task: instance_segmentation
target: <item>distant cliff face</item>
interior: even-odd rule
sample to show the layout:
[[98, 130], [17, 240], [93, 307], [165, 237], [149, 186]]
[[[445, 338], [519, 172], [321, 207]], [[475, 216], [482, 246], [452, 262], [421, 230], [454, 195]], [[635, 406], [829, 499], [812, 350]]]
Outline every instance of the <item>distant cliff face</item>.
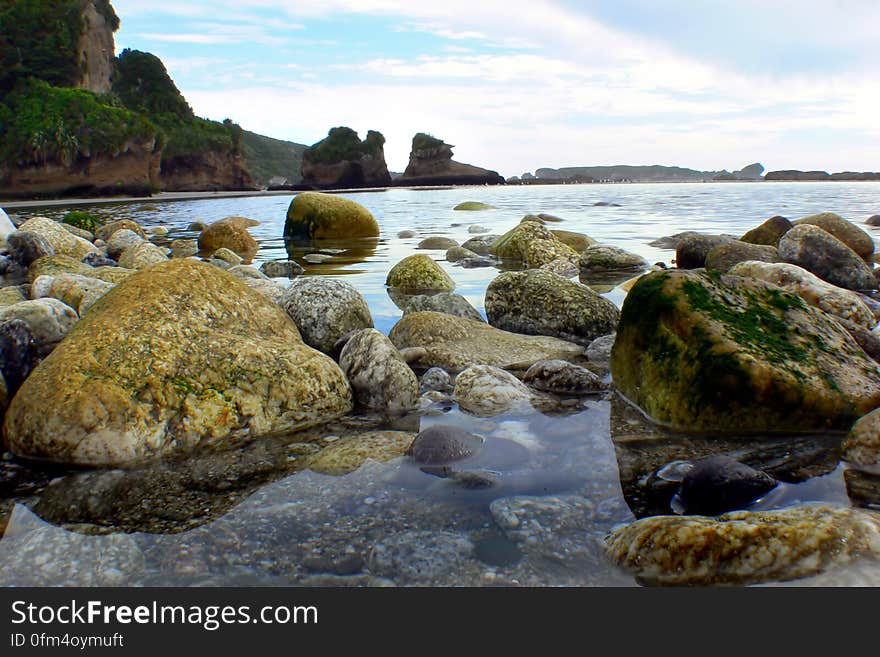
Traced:
[[171, 158], [163, 158], [159, 178], [162, 189], [166, 191], [189, 191], [256, 190], [257, 186], [248, 171], [240, 153], [231, 151], [227, 153], [212, 151], [175, 156]]
[[115, 52], [114, 32], [119, 25], [119, 21], [107, 0], [86, 0], [82, 15], [83, 28], [78, 47], [79, 59], [82, 76], [78, 86], [96, 93], [105, 93], [110, 90]]
[[413, 139], [409, 163], [402, 177], [396, 180], [396, 184], [405, 185], [444, 185], [467, 184], [504, 184], [504, 179], [496, 172], [452, 160], [452, 145], [424, 133], [417, 133]]
[[303, 153], [302, 168], [302, 184], [322, 188], [365, 187], [383, 187], [391, 184], [391, 179], [384, 156], [384, 137], [381, 133], [370, 130], [363, 142], [359, 138], [357, 132], [347, 127], [335, 127], [330, 130], [327, 137], [309, 148]]

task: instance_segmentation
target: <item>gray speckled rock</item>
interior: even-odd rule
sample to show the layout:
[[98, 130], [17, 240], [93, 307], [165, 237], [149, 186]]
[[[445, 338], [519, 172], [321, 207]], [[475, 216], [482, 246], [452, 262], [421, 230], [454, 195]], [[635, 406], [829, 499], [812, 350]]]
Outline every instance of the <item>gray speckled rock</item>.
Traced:
[[42, 357], [52, 351], [55, 347], [77, 322], [79, 318], [75, 310], [59, 300], [52, 298], [39, 299], [23, 301], [0, 309], [0, 322], [13, 319], [20, 319], [27, 324], [37, 345], [38, 352]]
[[474, 569], [481, 569], [474, 556], [474, 544], [465, 534], [443, 531], [423, 531], [402, 532], [384, 538], [373, 547], [368, 558], [368, 566], [371, 573], [378, 576], [393, 578], [398, 585], [440, 585], [452, 582], [470, 565]]
[[486, 322], [478, 311], [461, 295], [453, 293], [441, 293], [433, 295], [415, 295], [409, 298], [404, 307], [403, 311], [404, 315], [415, 312], [428, 311], [434, 311], [471, 319], [482, 322]]
[[880, 409], [877, 409], [860, 418], [853, 426], [847, 436], [842, 446], [844, 459], [858, 466], [874, 466], [880, 464]]
[[264, 262], [259, 269], [270, 278], [292, 278], [303, 273], [304, 269], [299, 264], [294, 261], [288, 260], [278, 260], [274, 261]]
[[450, 374], [443, 369], [438, 367], [431, 367], [422, 376], [420, 380], [420, 393], [435, 391], [446, 393], [451, 393], [454, 387], [454, 383]]
[[579, 267], [566, 258], [558, 258], [541, 266], [539, 269], [547, 271], [561, 276], [565, 278], [573, 278], [579, 275]]
[[705, 265], [706, 269], [727, 272], [736, 264], [746, 261], [758, 261], [772, 263], [780, 261], [777, 247], [766, 245], [757, 245], [739, 241], [733, 241], [715, 247], [707, 254]]
[[485, 417], [492, 416], [511, 410], [530, 406], [531, 392], [521, 381], [507, 371], [488, 365], [472, 365], [456, 376], [453, 398], [463, 410], [476, 415]]
[[877, 289], [877, 282], [870, 267], [851, 249], [842, 242], [821, 228], [808, 224], [796, 225], [779, 240], [779, 255], [782, 260], [800, 266], [826, 281], [838, 286], [853, 290]]
[[123, 228], [112, 233], [107, 240], [106, 247], [108, 255], [112, 258], [117, 259], [131, 246], [137, 243], [143, 242], [144, 238], [131, 230]]
[[545, 392], [568, 395], [586, 395], [599, 393], [605, 391], [608, 387], [601, 379], [588, 369], [566, 361], [558, 360], [538, 361], [528, 369], [523, 378], [523, 382], [535, 389]]
[[46, 238], [36, 233], [24, 231], [12, 231], [6, 237], [13, 258], [22, 265], [26, 267], [30, 265], [33, 261], [41, 257], [55, 255], [55, 250]]
[[140, 270], [165, 261], [167, 260], [166, 250], [146, 241], [140, 241], [129, 246], [119, 257], [119, 266], [123, 268]]
[[860, 510], [822, 505], [805, 505], [780, 510], [759, 512], [737, 511], [713, 518], [701, 516], [656, 516], [642, 519], [612, 532], [605, 543], [608, 555], [617, 564], [634, 572], [640, 581], [650, 584], [683, 585], [743, 584], [800, 578], [822, 572], [833, 566], [847, 563], [866, 553], [880, 554], [880, 520]]
[[867, 259], [871, 257], [875, 250], [874, 241], [866, 232], [851, 222], [832, 212], [825, 212], [796, 219], [793, 225], [814, 225], [824, 230], [845, 244], [861, 257]]
[[552, 336], [586, 346], [594, 339], [615, 329], [620, 313], [614, 304], [586, 286], [545, 270], [528, 270], [520, 272], [505, 272], [494, 279], [487, 288], [485, 299], [486, 314], [491, 325], [501, 329], [524, 334]]
[[76, 310], [79, 316], [84, 315], [92, 305], [115, 285], [99, 279], [82, 276], [75, 274], [61, 274], [53, 276], [40, 276], [31, 284], [31, 299], [37, 299], [51, 297], [59, 300]]
[[395, 413], [405, 412], [418, 406], [419, 392], [418, 379], [388, 338], [378, 330], [370, 328], [360, 331], [352, 336], [341, 351], [339, 363], [342, 370], [350, 382], [356, 401], [367, 408]]
[[350, 284], [340, 280], [309, 277], [294, 280], [281, 297], [280, 304], [298, 327], [305, 343], [327, 354], [332, 353], [334, 345], [342, 336], [354, 329], [373, 328], [373, 322], [367, 303], [357, 290]]
[[635, 273], [642, 271], [648, 267], [647, 263], [642, 257], [614, 246], [598, 244], [587, 248], [582, 252], [579, 263], [581, 275], [587, 277], [591, 274], [624, 271]]
[[454, 425], [436, 424], [422, 431], [416, 436], [407, 450], [405, 454], [418, 464], [429, 465], [437, 465], [446, 464], [470, 458], [479, 452], [483, 443], [482, 438]]

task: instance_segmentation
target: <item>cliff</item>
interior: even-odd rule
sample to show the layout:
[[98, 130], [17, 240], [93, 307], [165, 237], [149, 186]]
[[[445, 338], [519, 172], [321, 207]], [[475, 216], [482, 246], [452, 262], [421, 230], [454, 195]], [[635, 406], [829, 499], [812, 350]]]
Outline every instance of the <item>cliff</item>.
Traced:
[[100, 94], [110, 91], [115, 54], [114, 32], [119, 28], [119, 20], [108, 0], [87, 0], [82, 11], [82, 31], [78, 45], [78, 56], [82, 74], [76, 86]]
[[306, 149], [302, 157], [302, 185], [320, 189], [364, 187], [382, 187], [391, 185], [391, 179], [384, 156], [384, 135], [375, 131], [368, 131], [366, 138], [362, 142], [356, 131], [346, 127], [335, 127], [330, 130], [327, 137]]
[[251, 174], [256, 184], [263, 186], [288, 186], [298, 184], [302, 179], [302, 166], [303, 154], [308, 147], [303, 144], [275, 139], [245, 130], [243, 130], [242, 149], [245, 166]]
[[765, 175], [764, 179], [770, 181], [876, 181], [880, 180], [880, 173], [876, 172], [838, 172], [830, 174], [825, 171], [780, 170], [769, 172]]
[[410, 186], [467, 185], [503, 184], [505, 179], [496, 172], [452, 160], [453, 146], [425, 133], [417, 133], [413, 139], [409, 162], [402, 177], [395, 180], [395, 185]]

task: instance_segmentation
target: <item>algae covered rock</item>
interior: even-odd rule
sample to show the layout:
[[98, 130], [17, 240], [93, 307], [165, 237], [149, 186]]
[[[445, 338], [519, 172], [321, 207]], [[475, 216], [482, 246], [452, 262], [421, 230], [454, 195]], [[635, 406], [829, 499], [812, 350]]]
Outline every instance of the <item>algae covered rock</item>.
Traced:
[[438, 236], [434, 236], [423, 239], [417, 246], [418, 249], [431, 250], [447, 250], [451, 248], [459, 246], [457, 241], [450, 238]]
[[59, 274], [55, 276], [42, 276], [36, 279], [31, 287], [31, 295], [33, 299], [51, 297], [61, 301], [75, 310], [81, 316], [87, 312], [96, 301], [112, 288], [114, 284], [99, 279], [73, 274]]
[[542, 336], [529, 336], [512, 333], [495, 328], [486, 323], [437, 312], [425, 311], [407, 314], [392, 328], [389, 337], [398, 349], [419, 348], [425, 350], [417, 357], [417, 364], [422, 367], [439, 367], [453, 373], [461, 371], [474, 364], [483, 364], [511, 370], [525, 370], [539, 360], [556, 359], [572, 360], [583, 357], [584, 350], [582, 346], [555, 338]]
[[359, 203], [340, 196], [318, 192], [304, 192], [298, 194], [291, 203], [288, 210], [284, 230], [284, 241], [299, 240], [353, 238], [360, 237], [377, 237], [379, 233], [379, 226], [372, 214]]
[[752, 244], [759, 245], [777, 246], [780, 238], [789, 230], [793, 227], [793, 223], [784, 217], [778, 215], [768, 219], [760, 225], [746, 232], [740, 239], [740, 241]]
[[452, 209], [456, 211], [481, 211], [485, 210], [496, 209], [495, 206], [482, 202], [472, 201], [466, 201], [458, 204]]
[[796, 219], [792, 224], [797, 225], [812, 225], [821, 228], [845, 244], [861, 257], [867, 259], [874, 253], [875, 248], [873, 239], [859, 227], [836, 214], [831, 212], [825, 212]]
[[675, 270], [648, 274], [635, 285], [624, 302], [611, 359], [611, 371], [617, 389], [654, 419], [681, 429], [750, 433], [848, 428], [855, 418], [880, 405], [880, 370], [838, 322], [794, 295], [756, 279]]
[[[549, 231], [559, 240], [579, 253], [583, 253], [586, 249], [599, 244], [596, 240], [584, 234], [576, 232], [554, 229]], [[545, 219], [550, 215], [538, 215]]]
[[214, 222], [208, 226], [199, 234], [198, 243], [200, 251], [207, 256], [211, 256], [217, 251], [225, 248], [240, 256], [245, 264], [250, 264], [259, 248], [258, 244], [248, 231], [239, 217], [231, 217]]
[[368, 408], [393, 413], [400, 413], [418, 407], [419, 387], [418, 379], [394, 346], [386, 336], [376, 329], [365, 329], [354, 334], [343, 347], [339, 359], [339, 365], [351, 384], [356, 402]]
[[4, 433], [8, 448], [16, 455], [82, 465], [112, 465], [233, 437], [255, 437], [309, 427], [341, 416], [351, 409], [351, 392], [345, 377], [332, 360], [303, 344], [297, 330], [284, 311], [224, 271], [194, 260], [174, 259], [134, 274], [102, 297], [24, 383], [5, 416]]
[[[542, 225], [541, 220], [536, 217], [534, 221], [525, 220], [493, 242], [490, 247], [490, 254], [502, 259], [521, 262], [529, 268], [536, 268], [560, 258], [564, 258], [574, 263], [578, 262], [579, 255], [577, 251], [565, 244], [549, 230]], [[463, 246], [479, 253], [471, 244], [472, 240], [468, 240]]]
[[91, 242], [76, 236], [64, 229], [60, 223], [44, 217], [33, 217], [18, 227], [20, 231], [34, 233], [41, 236], [53, 247], [55, 254], [67, 256], [81, 261], [88, 253], [99, 251]]
[[615, 246], [597, 244], [587, 248], [582, 252], [579, 263], [580, 272], [582, 277], [588, 278], [591, 274], [609, 272], [637, 272], [642, 271], [648, 267], [647, 263], [642, 257]]
[[850, 248], [838, 239], [821, 228], [810, 224], [800, 224], [788, 231], [779, 241], [779, 254], [781, 260], [800, 266], [833, 285], [853, 290], [876, 289], [877, 283], [870, 266]]
[[656, 516], [642, 519], [614, 531], [606, 540], [606, 552], [615, 563], [631, 571], [645, 584], [688, 585], [746, 584], [799, 578], [817, 574], [834, 566], [844, 564], [866, 554], [880, 554], [880, 522], [873, 516], [859, 510], [821, 505], [805, 505], [776, 511], [753, 512], [737, 511], [713, 518], [701, 516]]
[[613, 303], [586, 286], [545, 270], [533, 269], [520, 272], [506, 272], [501, 274], [490, 283], [486, 291], [485, 306], [488, 320], [491, 325], [504, 330], [523, 334], [552, 336], [587, 346], [593, 339], [614, 331], [619, 317], [619, 311]]
[[455, 284], [449, 275], [429, 256], [425, 254], [415, 254], [405, 258], [398, 263], [390, 270], [386, 279], [386, 285], [393, 288], [416, 291], [428, 290], [451, 291], [455, 289]]

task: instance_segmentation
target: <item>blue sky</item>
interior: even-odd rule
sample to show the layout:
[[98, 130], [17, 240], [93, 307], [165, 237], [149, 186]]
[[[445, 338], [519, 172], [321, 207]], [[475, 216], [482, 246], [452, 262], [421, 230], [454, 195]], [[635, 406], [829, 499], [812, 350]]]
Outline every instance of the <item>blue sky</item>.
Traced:
[[455, 144], [455, 159], [515, 175], [541, 167], [612, 164], [669, 164], [710, 170], [735, 169], [757, 160], [772, 169], [880, 170], [880, 83], [875, 63], [880, 60], [880, 3], [873, 0], [739, 0], [733, 3], [710, 0], [561, 0], [557, 1], [421, 0], [113, 0], [123, 24], [116, 36], [117, 50], [128, 47], [158, 54], [198, 115], [220, 120], [229, 117], [253, 131], [311, 145], [333, 126], [346, 124], [364, 134], [371, 128], [386, 135], [386, 158], [392, 171], [405, 169], [412, 134], [424, 130]]

